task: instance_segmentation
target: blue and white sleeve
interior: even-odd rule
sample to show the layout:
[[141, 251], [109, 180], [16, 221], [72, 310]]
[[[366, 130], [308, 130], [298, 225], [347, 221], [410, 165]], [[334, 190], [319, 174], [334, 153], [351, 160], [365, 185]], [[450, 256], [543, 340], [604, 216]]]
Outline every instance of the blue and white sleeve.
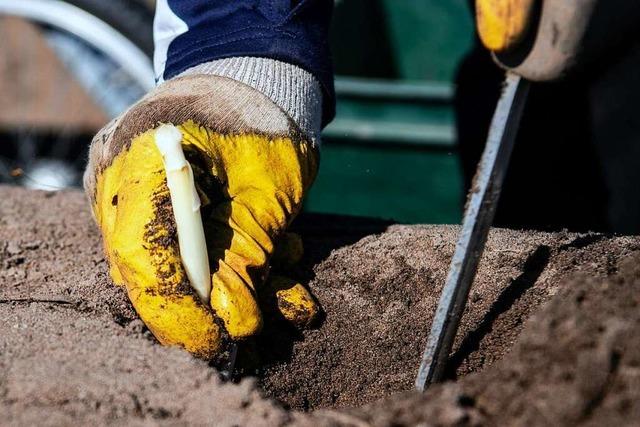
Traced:
[[[277, 80], [279, 85], [292, 84], [297, 87], [307, 85], [310, 78], [315, 86], [293, 88], [305, 96], [314, 96], [313, 91], [317, 88], [320, 99], [318, 124], [326, 125], [335, 115], [335, 100], [332, 68], [328, 40], [328, 32], [333, 6], [333, 0], [158, 0], [154, 25], [154, 39], [155, 43], [154, 64], [157, 82], [161, 82], [194, 69], [198, 69], [238, 79], [264, 92], [275, 92], [273, 88], [263, 87]], [[285, 104], [292, 100], [273, 100]], [[287, 92], [281, 87], [277, 90], [282, 93]]]

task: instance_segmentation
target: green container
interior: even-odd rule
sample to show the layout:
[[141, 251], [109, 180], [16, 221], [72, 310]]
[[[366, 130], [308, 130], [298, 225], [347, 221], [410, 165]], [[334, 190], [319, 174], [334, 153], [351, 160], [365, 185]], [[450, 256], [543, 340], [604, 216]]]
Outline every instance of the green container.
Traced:
[[454, 75], [458, 63], [472, 43], [473, 25], [466, 0], [342, 0], [337, 2], [331, 37], [336, 73], [337, 117], [324, 131], [320, 173], [304, 208], [309, 211], [361, 215], [384, 218], [410, 223], [459, 223], [463, 198], [461, 173], [458, 161], [452, 105]]

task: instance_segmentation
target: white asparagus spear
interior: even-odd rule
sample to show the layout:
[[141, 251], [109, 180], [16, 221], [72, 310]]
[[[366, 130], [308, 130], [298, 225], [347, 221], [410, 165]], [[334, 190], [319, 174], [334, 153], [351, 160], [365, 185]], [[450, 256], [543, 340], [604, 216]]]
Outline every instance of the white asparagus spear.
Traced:
[[191, 285], [204, 303], [208, 303], [211, 290], [211, 281], [206, 244], [200, 210], [200, 200], [195, 187], [192, 169], [185, 157], [181, 146], [182, 134], [176, 127], [170, 124], [163, 124], [155, 131], [155, 142], [163, 158], [170, 195], [176, 224], [181, 260]]

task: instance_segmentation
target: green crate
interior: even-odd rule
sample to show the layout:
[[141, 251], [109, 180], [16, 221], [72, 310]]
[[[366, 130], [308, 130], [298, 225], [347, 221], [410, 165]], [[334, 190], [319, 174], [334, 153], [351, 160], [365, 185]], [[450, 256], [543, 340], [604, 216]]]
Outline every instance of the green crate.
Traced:
[[342, 0], [337, 3], [332, 31], [332, 43], [336, 71], [337, 117], [324, 131], [320, 173], [304, 207], [307, 211], [363, 215], [390, 219], [410, 223], [454, 223], [460, 220], [463, 199], [461, 172], [458, 159], [452, 103], [454, 89], [452, 84], [457, 65], [472, 43], [473, 25], [466, 0]]

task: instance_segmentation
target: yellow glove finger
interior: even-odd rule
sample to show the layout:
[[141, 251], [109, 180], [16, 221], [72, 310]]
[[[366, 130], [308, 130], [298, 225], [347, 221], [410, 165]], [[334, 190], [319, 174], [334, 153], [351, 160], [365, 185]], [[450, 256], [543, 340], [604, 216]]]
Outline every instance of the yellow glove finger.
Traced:
[[217, 207], [217, 213], [210, 218], [205, 224], [207, 240], [207, 246], [212, 267], [212, 286], [210, 304], [215, 313], [223, 320], [225, 327], [233, 339], [241, 339], [256, 334], [262, 328], [262, 316], [256, 300], [254, 282], [262, 280], [261, 276], [266, 267], [267, 259], [263, 250], [249, 236], [228, 224], [231, 209], [231, 201]]
[[[278, 274], [271, 274], [262, 293], [266, 305], [270, 308], [274, 308], [288, 321], [298, 328], [305, 328], [311, 326], [321, 313], [321, 308], [308, 289], [297, 281]], [[287, 232], [280, 237], [272, 258], [272, 265], [282, 271], [292, 267], [301, 260], [304, 252], [302, 239], [297, 233]]]
[[479, 36], [483, 44], [490, 50], [497, 52], [504, 52], [512, 49], [525, 38], [532, 20], [534, 0], [476, 0], [476, 18]]
[[299, 329], [310, 327], [318, 317], [321, 311], [320, 307], [307, 288], [297, 281], [280, 275], [270, 275], [263, 291], [265, 304], [273, 309], [274, 307], [289, 322]]
[[210, 257], [214, 264], [211, 299], [211, 305], [215, 312], [224, 322], [227, 330], [232, 338], [245, 338], [258, 332], [262, 325], [262, 317], [256, 301], [256, 287], [262, 285], [267, 273], [269, 256], [273, 251], [272, 238], [259, 222], [258, 218], [271, 215], [268, 209], [278, 210], [278, 205], [265, 194], [259, 191], [249, 189], [243, 193], [237, 195], [231, 200], [216, 206], [205, 226]]
[[155, 145], [153, 130], [134, 138], [128, 150], [123, 150], [113, 160], [112, 164], [98, 176], [95, 212], [104, 237], [104, 243], [114, 279], [126, 284], [128, 295], [139, 315], [161, 343], [168, 345], [179, 345], [197, 356], [209, 358], [221, 350], [223, 333], [210, 309], [200, 301], [189, 284], [181, 263], [162, 159]]

